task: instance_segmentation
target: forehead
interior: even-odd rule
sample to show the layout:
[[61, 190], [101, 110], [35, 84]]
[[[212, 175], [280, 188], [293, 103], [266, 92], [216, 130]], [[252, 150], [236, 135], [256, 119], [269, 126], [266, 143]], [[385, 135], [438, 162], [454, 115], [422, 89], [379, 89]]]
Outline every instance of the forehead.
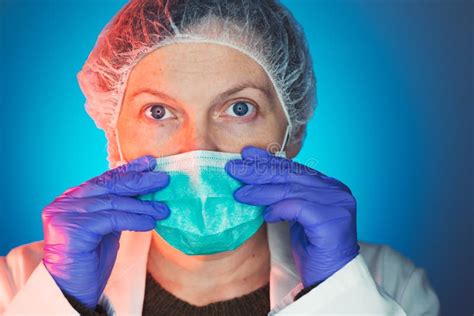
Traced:
[[263, 68], [252, 58], [241, 52], [228, 46], [210, 43], [177, 43], [158, 48], [146, 56], [136, 64], [129, 77], [128, 85], [129, 91], [138, 88], [159, 86], [163, 89], [167, 89], [177, 93], [183, 93], [185, 88], [202, 89], [224, 89], [229, 86], [237, 85], [245, 81], [251, 81], [268, 89], [273, 90], [271, 82]]

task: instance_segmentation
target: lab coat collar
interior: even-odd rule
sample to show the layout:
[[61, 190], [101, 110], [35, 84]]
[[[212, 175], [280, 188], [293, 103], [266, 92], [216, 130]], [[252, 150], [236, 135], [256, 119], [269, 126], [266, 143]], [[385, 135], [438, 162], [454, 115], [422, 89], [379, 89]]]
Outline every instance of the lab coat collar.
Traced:
[[[112, 304], [117, 314], [141, 314], [144, 296], [148, 253], [150, 247], [153, 231], [141, 232], [123, 231], [120, 240], [120, 247], [118, 252], [116, 261], [106, 287], [104, 290], [104, 294]], [[288, 225], [285, 221], [280, 223], [268, 224], [268, 233], [269, 247], [271, 256], [270, 289], [270, 305], [272, 310], [279, 305], [301, 281], [297, 273], [291, 251]]]

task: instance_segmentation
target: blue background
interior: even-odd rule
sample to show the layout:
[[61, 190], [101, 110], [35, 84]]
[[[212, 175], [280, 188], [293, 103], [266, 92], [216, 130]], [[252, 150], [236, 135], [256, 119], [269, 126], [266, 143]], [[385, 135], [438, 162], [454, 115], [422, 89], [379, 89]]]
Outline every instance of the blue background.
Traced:
[[[360, 240], [388, 244], [424, 268], [441, 300], [443, 314], [470, 315], [474, 313], [473, 230], [474, 191], [473, 184], [473, 1], [368, 1], [284, 1], [304, 27], [311, 49], [317, 76], [319, 106], [311, 123], [305, 145], [297, 159], [345, 182], [351, 188], [358, 202], [358, 231]], [[107, 170], [105, 137], [83, 110], [84, 99], [75, 78], [102, 28], [126, 1], [4, 1], [0, 3], [1, 38], [0, 59], [1, 146], [0, 255], [4, 255], [15, 246], [42, 239], [41, 209], [63, 191]]]

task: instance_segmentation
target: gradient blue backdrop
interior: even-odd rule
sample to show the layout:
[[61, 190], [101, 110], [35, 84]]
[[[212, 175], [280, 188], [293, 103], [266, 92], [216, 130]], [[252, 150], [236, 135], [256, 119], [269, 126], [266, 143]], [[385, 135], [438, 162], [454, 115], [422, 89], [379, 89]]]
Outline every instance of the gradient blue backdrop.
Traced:
[[[473, 201], [473, 1], [355, 1], [289, 1], [284, 1], [302, 24], [309, 40], [317, 76], [319, 106], [310, 124], [306, 142], [298, 160], [311, 163], [325, 173], [340, 179], [351, 187], [358, 202], [358, 227], [360, 240], [389, 244], [426, 270], [435, 289], [440, 296], [444, 315], [469, 315], [474, 314], [473, 295]], [[15, 246], [42, 239], [41, 209], [63, 191], [107, 170], [105, 137], [83, 110], [84, 100], [75, 77], [94, 44], [99, 31], [126, 1], [4, 1], [0, 3], [1, 43], [0, 77], [1, 127], [1, 146], [0, 255], [4, 255]]]

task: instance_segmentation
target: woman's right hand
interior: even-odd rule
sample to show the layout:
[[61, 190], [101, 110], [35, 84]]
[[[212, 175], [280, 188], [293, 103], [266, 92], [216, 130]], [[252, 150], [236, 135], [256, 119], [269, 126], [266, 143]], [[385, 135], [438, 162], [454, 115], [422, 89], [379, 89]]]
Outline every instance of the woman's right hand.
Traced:
[[50, 204], [44, 208], [42, 215], [44, 234], [44, 256], [42, 260], [48, 271], [63, 292], [75, 298], [90, 308], [95, 308], [109, 277], [116, 259], [121, 231], [125, 230], [138, 231], [149, 231], [155, 227], [156, 222], [169, 216], [169, 208], [162, 202], [137, 200], [134, 196], [156, 191], [166, 186], [169, 182], [169, 177], [166, 173], [153, 171], [157, 161], [151, 156], [143, 156], [127, 164], [108, 171], [76, 187], [67, 190]]

